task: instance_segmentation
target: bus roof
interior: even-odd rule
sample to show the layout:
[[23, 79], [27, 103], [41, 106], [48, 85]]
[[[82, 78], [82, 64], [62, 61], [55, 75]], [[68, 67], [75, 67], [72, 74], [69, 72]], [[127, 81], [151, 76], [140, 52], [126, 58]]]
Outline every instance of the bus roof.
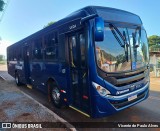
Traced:
[[140, 17], [132, 13], [118, 9], [106, 7], [96, 6], [88, 6], [74, 12], [62, 19], [47, 27], [27, 37], [23, 39], [18, 42], [14, 43], [16, 44], [25, 42], [29, 39], [34, 39], [34, 37], [38, 36], [45, 32], [48, 32], [55, 29], [56, 28], [61, 26], [74, 20], [79, 19], [79, 21], [83, 18], [90, 15], [96, 14], [101, 17], [106, 21], [110, 22], [114, 22], [129, 23], [137, 25], [142, 25], [142, 21], [141, 21]]
[[[141, 25], [142, 23], [142, 22], [139, 16], [133, 13], [126, 11], [118, 9], [108, 7], [96, 6], [89, 6], [85, 7], [74, 12], [67, 16], [71, 16], [70, 17], [74, 15], [78, 12], [84, 12], [82, 11], [86, 12], [86, 16], [89, 15], [97, 14], [98, 16], [103, 17], [106, 21], [110, 21], [110, 20], [114, 21], [125, 22], [136, 24], [137, 24]], [[134, 17], [134, 21], [128, 20], [127, 22], [126, 17], [127, 16]], [[118, 16], [122, 16], [124, 19], [125, 20], [120, 19], [123, 21], [117, 20], [120, 18], [118, 17], [117, 19], [117, 16], [120, 15]], [[113, 14], [115, 18], [113, 20], [112, 16]], [[117, 15], [116, 14], [117, 14], [119, 15]], [[125, 18], [124, 17], [125, 15]]]

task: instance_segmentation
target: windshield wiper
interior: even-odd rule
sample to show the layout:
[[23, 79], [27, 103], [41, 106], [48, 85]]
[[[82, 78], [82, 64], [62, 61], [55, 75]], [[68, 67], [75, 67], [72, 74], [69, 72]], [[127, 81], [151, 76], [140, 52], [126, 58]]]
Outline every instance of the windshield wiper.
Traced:
[[137, 60], [137, 47], [139, 47], [139, 45], [136, 46], [136, 42], [135, 35], [136, 34], [132, 33], [133, 41], [133, 49], [135, 60], [136, 62]]
[[[125, 52], [125, 54], [127, 62], [128, 62], [129, 59], [128, 54], [128, 48], [129, 44], [127, 43], [126, 36], [125, 32], [123, 30], [123, 36], [117, 27], [112, 24], [109, 24], [109, 28], [110, 28], [114, 36], [117, 40], [119, 42], [120, 46], [124, 48]], [[122, 39], [124, 44], [123, 45], [119, 38], [115, 32], [116, 31], [119, 35], [121, 39]]]
[[124, 37], [117, 27], [115, 25], [111, 24], [109, 24], [110, 26], [114, 28], [121, 38], [123, 40], [124, 44], [128, 45], [127, 40], [126, 42], [126, 37]]
[[123, 31], [123, 35], [125, 40], [126, 45], [125, 43], [125, 54], [127, 62], [129, 61], [128, 51], [130, 50], [128, 50], [129, 44], [127, 42], [126, 35], [125, 31]]
[[113, 27], [111, 26], [109, 26], [110, 29], [116, 39], [120, 45], [120, 46], [124, 48], [124, 44], [121, 42], [119, 38], [115, 32]]

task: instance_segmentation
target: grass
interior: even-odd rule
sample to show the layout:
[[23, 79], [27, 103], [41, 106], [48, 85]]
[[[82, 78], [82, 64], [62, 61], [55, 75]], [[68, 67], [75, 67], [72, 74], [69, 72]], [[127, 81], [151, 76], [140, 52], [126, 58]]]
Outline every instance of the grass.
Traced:
[[6, 65], [6, 61], [0, 61], [0, 64], [4, 65], [5, 63]]

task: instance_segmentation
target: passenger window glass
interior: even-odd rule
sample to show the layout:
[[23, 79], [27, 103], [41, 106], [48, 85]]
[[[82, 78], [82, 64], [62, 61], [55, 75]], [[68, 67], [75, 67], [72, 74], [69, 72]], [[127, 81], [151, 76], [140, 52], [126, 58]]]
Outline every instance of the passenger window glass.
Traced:
[[42, 55], [41, 50], [42, 49], [35, 49], [33, 53], [35, 59], [41, 59], [42, 57], [41, 53]]
[[43, 58], [42, 51], [42, 39], [37, 39], [35, 40], [34, 41], [33, 53], [33, 57], [35, 60], [39, 60]]
[[70, 51], [71, 65], [72, 67], [76, 67], [77, 65], [77, 59], [76, 46], [76, 37], [74, 36], [70, 37], [69, 38], [69, 47], [70, 45], [69, 49], [70, 47]]
[[57, 60], [58, 48], [57, 50], [58, 40], [58, 34], [53, 32], [51, 33], [46, 36], [45, 37], [45, 59], [48, 60], [54, 61]]
[[45, 59], [54, 60], [56, 59], [56, 48], [54, 47], [48, 47], [50, 48], [46, 48], [45, 53]]
[[17, 52], [17, 49], [15, 48], [13, 49], [12, 60], [16, 61], [17, 60], [16, 56]]
[[22, 47], [18, 48], [17, 49], [17, 60], [20, 60], [18, 61], [22, 60], [22, 50], [21, 52]]
[[65, 61], [65, 56], [66, 58], [65, 53], [65, 35], [63, 34], [62, 33], [59, 37], [58, 50], [57, 48], [58, 52], [57, 50], [58, 54], [58, 60], [61, 61]]

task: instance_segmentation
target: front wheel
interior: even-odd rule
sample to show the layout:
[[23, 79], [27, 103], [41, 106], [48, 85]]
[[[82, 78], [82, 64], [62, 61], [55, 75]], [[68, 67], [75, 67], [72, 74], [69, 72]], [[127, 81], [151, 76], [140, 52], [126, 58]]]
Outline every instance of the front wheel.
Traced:
[[50, 96], [53, 103], [55, 107], [60, 108], [61, 106], [61, 96], [60, 91], [57, 85], [56, 85], [52, 82], [51, 81], [48, 85], [50, 89]]

